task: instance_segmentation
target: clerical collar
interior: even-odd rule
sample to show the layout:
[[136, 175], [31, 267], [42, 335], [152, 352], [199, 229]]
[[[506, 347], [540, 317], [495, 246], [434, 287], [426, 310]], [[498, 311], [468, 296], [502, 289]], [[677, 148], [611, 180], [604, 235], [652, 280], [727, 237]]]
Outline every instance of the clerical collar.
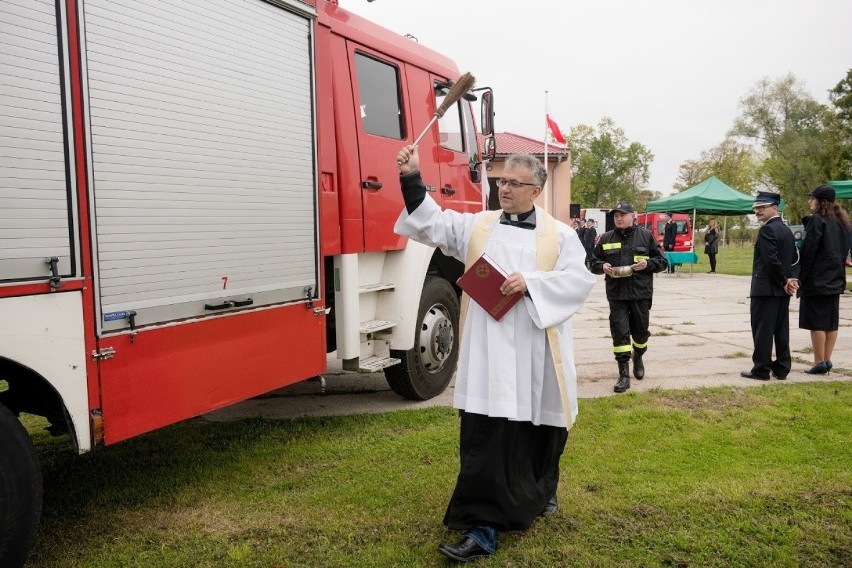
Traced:
[[511, 214], [504, 211], [501, 216], [500, 221], [501, 224], [505, 224], [527, 229], [534, 229], [536, 226], [535, 208], [527, 212], [519, 214]]

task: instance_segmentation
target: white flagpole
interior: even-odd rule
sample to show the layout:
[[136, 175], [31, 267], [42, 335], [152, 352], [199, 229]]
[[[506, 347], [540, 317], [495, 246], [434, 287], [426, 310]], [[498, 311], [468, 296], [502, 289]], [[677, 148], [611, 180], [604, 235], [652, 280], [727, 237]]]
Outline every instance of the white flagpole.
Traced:
[[[545, 110], [546, 118], [545, 122], [544, 145], [544, 164], [546, 172], [548, 173], [547, 180], [543, 189], [543, 198], [545, 211], [548, 211], [549, 198], [548, 186], [551, 186], [548, 161], [548, 138], [549, 126], [547, 121], [548, 105], [547, 99], [549, 91], [545, 90]], [[551, 215], [554, 213], [550, 210]]]

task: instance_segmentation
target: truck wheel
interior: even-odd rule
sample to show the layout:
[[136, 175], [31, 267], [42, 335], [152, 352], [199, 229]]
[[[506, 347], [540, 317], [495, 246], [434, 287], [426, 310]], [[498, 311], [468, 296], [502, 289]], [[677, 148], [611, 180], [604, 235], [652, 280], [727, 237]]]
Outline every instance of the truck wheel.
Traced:
[[7, 408], [0, 403], [0, 566], [17, 568], [23, 566], [34, 540], [40, 517], [42, 501], [42, 481], [41, 472], [32, 442], [23, 426]]
[[458, 357], [458, 340], [459, 301], [453, 287], [443, 278], [427, 276], [423, 288], [418, 315], [418, 331], [415, 336], [415, 343], [413, 349], [406, 351], [391, 350], [391, 356], [401, 359], [401, 363], [385, 369], [385, 376], [392, 390], [401, 396], [414, 400], [426, 400], [434, 397], [443, 392], [449, 383], [456, 368]]

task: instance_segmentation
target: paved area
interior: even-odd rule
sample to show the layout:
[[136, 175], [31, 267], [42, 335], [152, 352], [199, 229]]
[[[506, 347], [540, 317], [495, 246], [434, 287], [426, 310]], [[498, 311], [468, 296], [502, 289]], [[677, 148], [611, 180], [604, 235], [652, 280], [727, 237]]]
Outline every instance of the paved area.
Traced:
[[[768, 382], [740, 378], [739, 372], [751, 368], [752, 343], [749, 322], [748, 277], [686, 272], [680, 275], [656, 275], [654, 304], [651, 313], [651, 337], [645, 358], [646, 376], [643, 381], [632, 380], [632, 391], [645, 391], [656, 388], [675, 389], [728, 385], [755, 387]], [[429, 401], [419, 402], [405, 400], [390, 391], [382, 373], [362, 374], [342, 371], [339, 361], [330, 357], [324, 392], [315, 378], [204, 416], [205, 420], [220, 421], [251, 417], [284, 418], [313, 415], [342, 415], [452, 404], [452, 383], [443, 394]], [[608, 309], [602, 276], [587, 303], [573, 319], [580, 399], [614, 395], [612, 390], [617, 374], [608, 327]], [[841, 297], [839, 338], [832, 359], [834, 366], [831, 375], [813, 376], [803, 373], [812, 363], [809, 333], [798, 328], [798, 299], [791, 300], [791, 349], [793, 353], [793, 369], [785, 384], [808, 381], [844, 380], [852, 382], [852, 293]]]

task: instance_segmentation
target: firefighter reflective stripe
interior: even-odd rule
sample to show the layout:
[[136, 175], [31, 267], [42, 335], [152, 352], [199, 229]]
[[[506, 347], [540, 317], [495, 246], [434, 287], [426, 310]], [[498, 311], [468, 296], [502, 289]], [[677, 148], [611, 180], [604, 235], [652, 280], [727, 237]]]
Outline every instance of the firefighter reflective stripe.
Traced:
[[611, 243], [604, 243], [600, 246], [602, 246], [602, 250], [611, 250], [618, 249], [622, 248], [622, 243], [620, 242], [615, 242]]
[[631, 352], [631, 348], [632, 349], [630, 344], [626, 345], [613, 346], [613, 351], [614, 353], [618, 353]]
[[648, 260], [650, 256], [644, 255], [634, 255], [633, 259], [634, 263], [637, 263], [643, 260]]
[[636, 343], [634, 340], [633, 345], [634, 347], [640, 349], [645, 348], [648, 346], [648, 342], [647, 341], [643, 343]]

